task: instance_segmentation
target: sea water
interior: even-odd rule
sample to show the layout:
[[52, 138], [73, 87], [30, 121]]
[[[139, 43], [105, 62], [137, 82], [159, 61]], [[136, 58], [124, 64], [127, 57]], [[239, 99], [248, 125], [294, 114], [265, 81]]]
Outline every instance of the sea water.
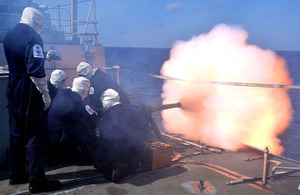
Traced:
[[[106, 63], [107, 67], [111, 67], [116, 65], [120, 66], [119, 76], [120, 80], [120, 84], [125, 91], [130, 95], [135, 94], [141, 94], [140, 98], [131, 99], [132, 103], [136, 105], [157, 105], [162, 103], [161, 95], [162, 91], [163, 80], [139, 74], [137, 73], [156, 74], [160, 74], [160, 70], [164, 62], [169, 59], [170, 49], [158, 48], [137, 48], [115, 47], [105, 47]], [[290, 89], [289, 93], [292, 103], [294, 111], [293, 116], [293, 120], [283, 134], [279, 135], [281, 142], [285, 149], [284, 153], [282, 155], [293, 159], [300, 160], [300, 89]], [[277, 54], [285, 59], [287, 64], [290, 75], [293, 80], [293, 85], [300, 85], [300, 51], [276, 51]], [[160, 113], [153, 113], [153, 116], [158, 123], [159, 128], [163, 131], [163, 129]], [[117, 79], [116, 71], [106, 71], [115, 79]]]

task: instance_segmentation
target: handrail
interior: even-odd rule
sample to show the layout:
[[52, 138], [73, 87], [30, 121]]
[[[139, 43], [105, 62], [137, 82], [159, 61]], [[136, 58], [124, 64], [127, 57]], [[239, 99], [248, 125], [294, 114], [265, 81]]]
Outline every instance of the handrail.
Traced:
[[[50, 7], [46, 5], [40, 5], [39, 7], [46, 10], [49, 9], [57, 9], [58, 11], [58, 19], [52, 19], [51, 17], [51, 20], [57, 20], [58, 22], [58, 26], [60, 31], [62, 31], [62, 26], [69, 26], [69, 32], [64, 32], [64, 34], [70, 36], [71, 38], [75, 35], [81, 36], [82, 42], [81, 40], [81, 45], [86, 45], [86, 43], [97, 45], [99, 45], [98, 41], [98, 37], [97, 26], [98, 22], [96, 19], [96, 9], [95, 0], [88, 0], [91, 1], [87, 18], [85, 21], [79, 20], [72, 20], [71, 14], [69, 10], [63, 7], [65, 5], [59, 5], [51, 7]], [[85, 25], [83, 33], [77, 33], [72, 32], [72, 23], [80, 24], [81, 25]], [[60, 12], [60, 10], [65, 10], [68, 14], [69, 20], [61, 19]], [[95, 30], [95, 32], [93, 33], [87, 33], [87, 30], [88, 24], [94, 24]], [[94, 19], [93, 21], [89, 21], [93, 5], [94, 7]], [[68, 22], [68, 25], [62, 25], [61, 22]], [[89, 40], [87, 41], [85, 41], [86, 36], [90, 36]], [[85, 1], [79, 1], [82, 2], [87, 2]]]
[[118, 85], [120, 85], [119, 72], [120, 66], [116, 65], [112, 67], [110, 67], [100, 68], [103, 70], [116, 70], [117, 74], [117, 81]]
[[[58, 9], [59, 19], [58, 17], [60, 32], [61, 30], [61, 26], [60, 22], [63, 21], [69, 21], [69, 26], [68, 24], [69, 28], [69, 32], [71, 32], [71, 14], [69, 10], [60, 6], [60, 5], [52, 7], [48, 7], [47, 5], [41, 5], [38, 7], [45, 9], [45, 10], [50, 9]], [[62, 20], [60, 17], [60, 9], [61, 9], [67, 12], [69, 17], [69, 20]]]
[[[270, 88], [289, 89], [300, 89], [300, 85], [295, 85], [275, 84], [255, 83], [239, 82], [219, 81], [218, 81], [196, 80], [192, 81], [179, 78], [161, 75], [146, 73], [134, 71], [126, 69], [123, 68], [122, 71], [128, 72], [154, 78], [165, 80], [174, 80], [178, 81], [194, 83], [201, 84], [221, 85], [237, 86], [244, 87], [251, 87]], [[114, 66], [111, 68], [108, 67], [103, 69], [116, 69], [118, 73], [120, 69], [120, 67], [118, 66]]]
[[[284, 167], [274, 166], [272, 169], [272, 177], [277, 176], [275, 175], [279, 175], [295, 172], [300, 171], [300, 167]], [[280, 170], [278, 169], [285, 170], [290, 170], [287, 172], [282, 172], [276, 173], [276, 170]]]

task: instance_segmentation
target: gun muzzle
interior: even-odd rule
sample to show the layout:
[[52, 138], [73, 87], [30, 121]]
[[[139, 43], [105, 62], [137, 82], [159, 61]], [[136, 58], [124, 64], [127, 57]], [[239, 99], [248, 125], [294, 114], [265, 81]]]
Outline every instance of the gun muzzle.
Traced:
[[181, 103], [179, 102], [170, 104], [157, 105], [153, 106], [149, 106], [150, 112], [160, 111], [162, 110], [174, 108], [181, 107]]

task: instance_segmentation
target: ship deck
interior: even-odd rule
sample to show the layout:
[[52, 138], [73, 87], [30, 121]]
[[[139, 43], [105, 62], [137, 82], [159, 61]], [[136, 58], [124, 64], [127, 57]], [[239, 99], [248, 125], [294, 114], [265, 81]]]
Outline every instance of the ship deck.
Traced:
[[[59, 165], [48, 167], [46, 173], [50, 179], [59, 179], [63, 184], [62, 189], [55, 192], [40, 194], [101, 194], [105, 195], [122, 194], [138, 194], [136, 195], [165, 194], [179, 195], [186, 194], [253, 194], [257, 195], [272, 194], [300, 194], [299, 183], [300, 185], [300, 172], [296, 171], [281, 175], [272, 176], [272, 168], [276, 166], [279, 167], [289, 167], [300, 168], [300, 162], [290, 159], [270, 154], [267, 169], [266, 184], [262, 183], [264, 164], [264, 158], [259, 157], [264, 155], [263, 151], [248, 147], [244, 149], [235, 152], [224, 150], [220, 153], [216, 153], [212, 150], [202, 149], [193, 145], [167, 138], [167, 142], [170, 144], [177, 155], [178, 159], [173, 159], [171, 166], [166, 167], [154, 170], [144, 167], [139, 168], [135, 173], [122, 179], [120, 182], [116, 183], [111, 182], [105, 179], [102, 173], [98, 172], [93, 166], [88, 164], [83, 166], [67, 165]], [[1, 194], [29, 194], [28, 189], [28, 184], [16, 185], [12, 186], [8, 184], [8, 171], [2, 169], [0, 173], [0, 189]], [[228, 185], [227, 182], [239, 180], [238, 184]], [[257, 160], [247, 161], [245, 159], [251, 157], [257, 157]], [[274, 173], [286, 172], [288, 171], [278, 169]], [[241, 182], [240, 178], [247, 178]]]

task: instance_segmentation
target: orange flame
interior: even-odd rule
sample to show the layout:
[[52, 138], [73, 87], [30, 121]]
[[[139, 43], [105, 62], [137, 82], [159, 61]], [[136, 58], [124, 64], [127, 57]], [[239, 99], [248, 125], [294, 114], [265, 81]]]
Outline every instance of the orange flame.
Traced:
[[[231, 150], [237, 150], [246, 144], [263, 149], [267, 146], [273, 154], [281, 154], [284, 150], [277, 136], [285, 130], [292, 118], [292, 109], [290, 100], [286, 89], [216, 85], [168, 80], [163, 84], [163, 104], [181, 101], [183, 109], [176, 109], [164, 110], [162, 114], [165, 128], [169, 132], [184, 134], [186, 138], [198, 140]], [[284, 59], [278, 56], [272, 50], [264, 50], [254, 45], [248, 45], [246, 42], [248, 35], [242, 28], [219, 24], [208, 33], [197, 36], [186, 42], [181, 41], [176, 43], [171, 51], [169, 60], [164, 63], [160, 73], [164, 75], [190, 81], [223, 81], [288, 85], [292, 83]]]

